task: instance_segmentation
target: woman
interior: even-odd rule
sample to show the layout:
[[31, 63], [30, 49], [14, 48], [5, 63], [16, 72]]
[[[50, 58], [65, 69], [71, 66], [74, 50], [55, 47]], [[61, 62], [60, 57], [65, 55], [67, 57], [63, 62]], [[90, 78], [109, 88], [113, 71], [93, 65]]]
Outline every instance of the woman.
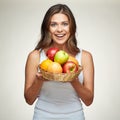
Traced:
[[[71, 11], [68, 7], [67, 5], [62, 4], [58, 4], [49, 8], [44, 17], [41, 28], [41, 38], [35, 49], [28, 56], [27, 63], [26, 61], [25, 76], [25, 86], [24, 95], [27, 103], [31, 105], [33, 104], [36, 99], [37, 99], [36, 105], [35, 106], [33, 120], [85, 120], [84, 114], [81, 101], [87, 106], [88, 106], [93, 103], [94, 91], [94, 66], [92, 56], [89, 52], [81, 49], [77, 47], [77, 42], [75, 34], [76, 32], [76, 23], [73, 15]], [[69, 55], [73, 56], [78, 60], [80, 65], [82, 65], [83, 69], [83, 70], [78, 77], [71, 82], [65, 82], [65, 83], [53, 81], [45, 80], [42, 76], [42, 74], [38, 72], [38, 64], [40, 63], [47, 58], [45, 52], [52, 47], [56, 47], [67, 52]]]

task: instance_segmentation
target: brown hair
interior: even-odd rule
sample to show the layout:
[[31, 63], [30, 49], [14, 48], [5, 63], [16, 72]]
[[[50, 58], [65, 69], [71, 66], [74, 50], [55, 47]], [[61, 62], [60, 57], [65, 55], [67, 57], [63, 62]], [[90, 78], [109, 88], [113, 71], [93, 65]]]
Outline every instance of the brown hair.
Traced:
[[70, 53], [76, 54], [77, 53], [80, 51], [78, 47], [77, 46], [77, 42], [75, 34], [76, 32], [76, 24], [75, 19], [71, 11], [68, 7], [67, 5], [63, 4], [56, 4], [49, 8], [44, 17], [41, 27], [41, 36], [40, 40], [37, 45], [35, 49], [36, 50], [43, 49], [48, 47], [52, 44], [52, 40], [49, 36], [49, 27], [51, 18], [54, 14], [58, 13], [62, 13], [66, 15], [67, 15], [68, 18], [70, 23], [70, 34], [71, 34], [68, 40], [67, 41], [67, 45], [66, 45]]

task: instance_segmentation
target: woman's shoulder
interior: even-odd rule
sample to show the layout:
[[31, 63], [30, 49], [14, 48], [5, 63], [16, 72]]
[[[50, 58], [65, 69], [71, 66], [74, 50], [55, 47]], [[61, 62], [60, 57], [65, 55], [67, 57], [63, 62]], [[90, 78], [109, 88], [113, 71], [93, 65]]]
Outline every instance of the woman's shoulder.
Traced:
[[88, 63], [89, 61], [93, 61], [92, 53], [89, 51], [82, 49], [82, 63]]
[[82, 49], [82, 55], [85, 57], [92, 57], [92, 53], [91, 52], [84, 49]]
[[40, 50], [35, 50], [31, 51], [28, 55], [28, 59], [34, 61], [32, 60], [36, 61], [39, 60], [40, 52]]

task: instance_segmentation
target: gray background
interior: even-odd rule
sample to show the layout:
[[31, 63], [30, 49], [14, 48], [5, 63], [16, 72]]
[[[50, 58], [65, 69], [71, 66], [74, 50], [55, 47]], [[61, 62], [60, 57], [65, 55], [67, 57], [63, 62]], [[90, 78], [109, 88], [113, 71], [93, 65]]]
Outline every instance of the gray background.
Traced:
[[24, 96], [24, 69], [27, 56], [30, 51], [33, 50], [39, 38], [40, 34], [40, 26], [44, 15], [48, 8], [52, 5], [58, 3], [64, 3], [68, 5], [71, 9], [76, 19], [77, 25], [77, 35], [78, 43], [80, 47], [89, 51], [92, 53], [94, 59], [95, 69], [95, 96], [93, 104], [89, 107], [83, 106], [85, 112], [86, 120], [120, 120], [120, 112], [119, 114], [120, 106], [120, 95], [119, 91], [120, 81], [120, 62], [120, 46], [120, 0], [61, 0], [61, 2], [58, 0], [25, 0], [0, 0], [0, 120], [32, 120], [33, 110], [35, 103], [31, 107], [25, 103]]

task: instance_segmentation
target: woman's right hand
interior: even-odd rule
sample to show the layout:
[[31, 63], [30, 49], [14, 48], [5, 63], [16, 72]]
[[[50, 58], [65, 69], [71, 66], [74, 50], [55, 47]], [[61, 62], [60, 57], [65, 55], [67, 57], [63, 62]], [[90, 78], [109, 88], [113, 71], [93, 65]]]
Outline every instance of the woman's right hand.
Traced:
[[44, 78], [43, 77], [41, 72], [37, 72], [36, 75], [37, 79], [44, 81], [50, 81]]

